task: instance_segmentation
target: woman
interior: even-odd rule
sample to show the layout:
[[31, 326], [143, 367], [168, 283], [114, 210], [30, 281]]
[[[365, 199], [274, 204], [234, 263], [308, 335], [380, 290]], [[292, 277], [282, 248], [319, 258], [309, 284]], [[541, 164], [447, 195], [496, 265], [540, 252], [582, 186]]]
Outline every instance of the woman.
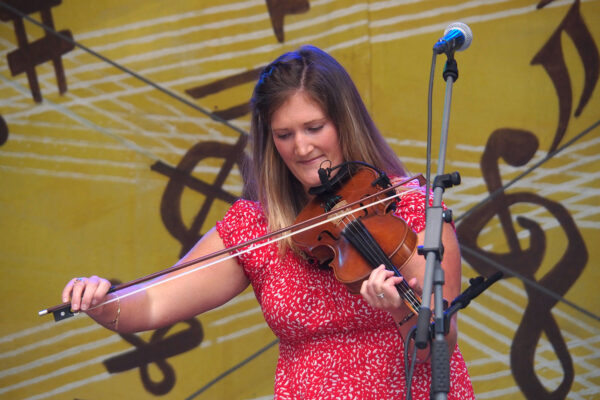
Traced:
[[[97, 277], [71, 279], [63, 291], [63, 301], [71, 301], [73, 310], [84, 310], [101, 325], [119, 332], [133, 332], [154, 329], [187, 319], [223, 304], [252, 285], [267, 322], [280, 340], [280, 354], [276, 372], [275, 395], [277, 399], [327, 399], [331, 398], [398, 399], [405, 393], [403, 350], [405, 337], [417, 318], [403, 324], [409, 312], [394, 286], [403, 280], [382, 267], [376, 268], [362, 284], [359, 295], [349, 293], [345, 286], [336, 280], [331, 270], [312, 265], [303, 258], [288, 239], [238, 256], [195, 272], [181, 279], [174, 279], [109, 304], [89, 309], [106, 300], [110, 282]], [[378, 167], [398, 179], [406, 174], [405, 169], [377, 130], [348, 74], [332, 57], [315, 47], [305, 46], [296, 51], [282, 55], [263, 71], [253, 93], [251, 132], [253, 151], [252, 166], [245, 171], [245, 195], [258, 201], [238, 200], [215, 227], [208, 232], [180, 262], [184, 262], [260, 236], [291, 224], [311, 197], [308, 189], [321, 184], [317, 170], [323, 165], [337, 165], [345, 161], [362, 161]], [[453, 300], [460, 292], [461, 263], [457, 240], [451, 225], [445, 224], [443, 230], [445, 283], [444, 298]], [[463, 358], [456, 347], [457, 329], [454, 316], [447, 340], [451, 355], [451, 399], [474, 398]], [[418, 235], [421, 244], [424, 237], [424, 197], [421, 190], [402, 197], [396, 211]], [[431, 377], [426, 350], [419, 350], [417, 357], [425, 360], [417, 364], [412, 386], [413, 398], [428, 398]], [[425, 264], [424, 257], [412, 256], [402, 271], [416, 271], [409, 284], [416, 289], [422, 286]], [[185, 293], [185, 301], [179, 301], [181, 293]]]

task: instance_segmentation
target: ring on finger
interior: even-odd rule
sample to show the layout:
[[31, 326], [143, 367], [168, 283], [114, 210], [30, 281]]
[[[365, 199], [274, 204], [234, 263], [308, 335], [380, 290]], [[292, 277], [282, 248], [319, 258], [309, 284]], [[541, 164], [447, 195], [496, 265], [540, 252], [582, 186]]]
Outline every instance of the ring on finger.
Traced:
[[383, 292], [381, 293], [376, 294], [377, 297], [383, 299], [385, 296]]
[[83, 278], [76, 278], [74, 281], [73, 285], [74, 283], [74, 285], [80, 282], [82, 282], [83, 284], [84, 280]]

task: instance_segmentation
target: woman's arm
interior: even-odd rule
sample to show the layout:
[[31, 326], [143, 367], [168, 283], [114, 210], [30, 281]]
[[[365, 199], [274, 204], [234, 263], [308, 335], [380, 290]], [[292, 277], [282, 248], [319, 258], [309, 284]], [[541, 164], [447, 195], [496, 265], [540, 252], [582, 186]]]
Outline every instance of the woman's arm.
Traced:
[[[122, 333], [157, 329], [192, 317], [196, 315], [222, 305], [243, 291], [249, 284], [249, 280], [235, 258], [230, 258], [182, 277], [166, 281], [170, 278], [195, 268], [202, 264], [195, 264], [147, 282], [109, 294], [110, 283], [106, 280], [95, 276], [81, 280], [73, 279], [63, 289], [63, 301], [71, 301], [73, 311], [83, 311], [103, 326]], [[180, 260], [178, 264], [221, 250], [225, 247], [215, 228], [213, 228]], [[94, 307], [114, 297], [119, 297], [118, 301]], [[156, 285], [160, 280], [165, 282]], [[207, 260], [206, 264], [215, 260]], [[138, 292], [139, 288], [147, 288]], [[133, 292], [137, 293], [125, 296]]]

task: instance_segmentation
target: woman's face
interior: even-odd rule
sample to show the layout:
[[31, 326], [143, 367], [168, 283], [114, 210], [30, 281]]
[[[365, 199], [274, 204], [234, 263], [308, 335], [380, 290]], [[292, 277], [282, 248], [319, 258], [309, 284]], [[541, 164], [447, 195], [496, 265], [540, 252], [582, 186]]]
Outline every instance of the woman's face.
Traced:
[[[286, 165], [293, 174], [301, 183], [306, 191], [311, 187], [320, 185], [318, 170], [322, 163], [327, 160], [331, 161], [331, 167], [343, 162], [342, 152], [337, 131], [334, 125], [319, 106], [303, 91], [298, 91], [286, 100], [274, 113], [271, 120], [271, 131], [276, 149]], [[326, 163], [323, 167], [329, 167]]]

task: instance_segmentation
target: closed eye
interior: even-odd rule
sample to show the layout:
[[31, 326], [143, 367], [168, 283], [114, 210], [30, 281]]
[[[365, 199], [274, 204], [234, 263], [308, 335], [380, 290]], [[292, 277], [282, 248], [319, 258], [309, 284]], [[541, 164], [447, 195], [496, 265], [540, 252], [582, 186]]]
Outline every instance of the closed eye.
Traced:
[[289, 132], [280, 132], [278, 133], [274, 133], [275, 138], [278, 139], [282, 140], [287, 138], [291, 136], [291, 133]]

